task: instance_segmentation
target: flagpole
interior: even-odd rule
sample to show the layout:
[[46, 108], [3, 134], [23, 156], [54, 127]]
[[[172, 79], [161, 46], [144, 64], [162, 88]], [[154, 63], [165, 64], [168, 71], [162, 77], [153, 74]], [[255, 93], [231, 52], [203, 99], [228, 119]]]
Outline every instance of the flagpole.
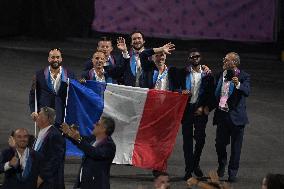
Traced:
[[68, 98], [69, 94], [69, 88], [70, 82], [68, 77], [67, 79], [67, 92], [65, 105], [64, 116], [64, 122], [65, 122], [67, 111]]
[[[37, 99], [37, 91], [35, 86], [35, 111], [34, 112], [38, 113]], [[37, 135], [37, 125], [35, 120], [34, 125], [34, 134], [36, 138]]]

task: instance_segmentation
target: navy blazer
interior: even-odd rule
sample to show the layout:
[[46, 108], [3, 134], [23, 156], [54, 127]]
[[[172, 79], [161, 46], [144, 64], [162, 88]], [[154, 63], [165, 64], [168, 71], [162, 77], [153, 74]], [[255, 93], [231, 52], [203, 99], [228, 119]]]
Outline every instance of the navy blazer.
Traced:
[[[105, 71], [110, 70], [116, 67], [121, 62], [123, 57], [122, 56], [118, 56], [112, 55], [111, 56], [114, 61], [114, 64], [109, 64], [108, 66], [104, 66]], [[112, 81], [112, 83], [119, 84], [123, 84], [123, 79], [122, 75], [116, 74], [113, 75], [113, 76], [110, 74], [108, 74], [108, 77], [111, 77]], [[83, 75], [94, 67], [93, 66], [92, 58], [90, 58], [85, 62], [85, 66], [83, 70], [83, 74], [81, 75]]]
[[[113, 76], [116, 77], [123, 77], [123, 84], [127, 86], [132, 86], [134, 87], [136, 83], [136, 76], [132, 74], [130, 62], [130, 58], [123, 58], [122, 53], [120, 56], [121, 61], [117, 64], [115, 68], [111, 69], [107, 69], [107, 72]], [[139, 56], [141, 64], [142, 69], [142, 73], [139, 79], [139, 87], [144, 87], [145, 81], [144, 83], [144, 79], [148, 77], [149, 71], [152, 71], [155, 67], [155, 66], [154, 62], [150, 60], [150, 57], [155, 54], [154, 53], [153, 49], [146, 49], [140, 53]]]
[[[210, 111], [215, 108], [214, 84], [214, 77], [210, 74], [203, 73], [203, 74], [200, 87], [199, 90], [198, 98], [196, 104], [196, 108], [200, 107], [201, 106], [208, 106]], [[178, 73], [179, 87], [180, 90], [186, 90], [186, 78], [188, 74], [190, 74], [189, 68], [188, 67], [184, 67], [186, 68], [179, 69]], [[188, 104], [190, 101], [190, 97], [188, 100]]]
[[[91, 70], [83, 72], [81, 76], [81, 78], [85, 79], [86, 80], [92, 80], [96, 81], [96, 79], [94, 75], [92, 75], [93, 69], [91, 69]], [[115, 80], [106, 72], [105, 71], [104, 75], [106, 83], [112, 83], [116, 84], [116, 80]]]
[[[178, 73], [177, 68], [173, 67], [169, 67], [168, 70], [168, 74], [169, 90], [172, 91], [176, 91], [178, 88], [179, 83], [178, 82]], [[146, 72], [144, 72], [142, 82], [143, 80], [143, 84], [142, 87], [144, 88], [148, 88], [153, 89], [155, 87], [154, 78], [154, 72], [158, 70], [155, 69], [153, 69]]]
[[[238, 77], [239, 79], [240, 84], [240, 88], [238, 90], [234, 85], [232, 93], [228, 99], [227, 102], [229, 109], [229, 113], [231, 120], [234, 125], [245, 125], [249, 123], [246, 110], [246, 97], [248, 97], [250, 92], [250, 75], [244, 71], [240, 70], [240, 73]], [[216, 83], [216, 109], [214, 115], [213, 122], [214, 126], [215, 124], [219, 124], [222, 120], [221, 110], [218, 109], [218, 104], [220, 100], [221, 89], [220, 83], [218, 86], [218, 82], [219, 83], [223, 82], [223, 72], [222, 72], [217, 76]]]
[[[82, 189], [87, 189], [91, 188], [98, 189], [110, 189], [110, 168], [115, 155], [116, 150], [116, 146], [111, 137], [108, 137], [102, 141], [95, 147], [91, 145], [95, 140], [95, 136], [90, 137], [84, 137], [80, 143], [75, 143], [79, 149], [84, 152], [84, 156], [82, 160], [81, 166], [78, 177], [75, 187], [79, 187]], [[79, 182], [81, 167], [82, 169], [82, 178], [81, 183]]]
[[43, 142], [38, 151], [42, 156], [43, 158], [40, 169], [40, 176], [44, 181], [42, 185], [41, 184], [40, 189], [63, 189], [65, 188], [64, 183], [64, 172], [65, 150], [65, 140], [61, 133], [58, 129], [53, 126], [48, 129], [47, 134]]
[[0, 173], [5, 173], [4, 181], [2, 187], [0, 187], [2, 189], [11, 189], [15, 188], [24, 189], [36, 189], [37, 187], [37, 180], [39, 173], [39, 169], [41, 160], [41, 156], [36, 152], [34, 150], [30, 149], [31, 164], [31, 170], [26, 180], [23, 181], [19, 179], [19, 174], [18, 177], [16, 173], [21, 174], [22, 171], [19, 165], [18, 168], [12, 168], [6, 171], [4, 171], [4, 166], [6, 162], [10, 161], [15, 154], [16, 153], [14, 149], [12, 148], [7, 148], [2, 151], [0, 155]]
[[[61, 80], [61, 84], [59, 89], [57, 93], [56, 93], [49, 87], [47, 82], [48, 78], [47, 74], [48, 70], [48, 66], [47, 68], [37, 71], [30, 91], [29, 96], [29, 104], [31, 113], [35, 111], [35, 88], [37, 92], [37, 102], [38, 110], [39, 112], [41, 107], [47, 106], [52, 108], [56, 110], [56, 124], [59, 125], [63, 122], [64, 116], [65, 105], [67, 92], [67, 83]], [[69, 78], [73, 79], [75, 77], [73, 73], [68, 70], [64, 68], [63, 67], [66, 76]]]

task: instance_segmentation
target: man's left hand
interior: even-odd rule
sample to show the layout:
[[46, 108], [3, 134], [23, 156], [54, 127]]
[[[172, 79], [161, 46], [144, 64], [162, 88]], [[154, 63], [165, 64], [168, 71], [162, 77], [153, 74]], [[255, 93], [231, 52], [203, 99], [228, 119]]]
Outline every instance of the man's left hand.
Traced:
[[232, 79], [232, 83], [233, 82], [236, 87], [239, 83], [238, 77], [233, 77]]

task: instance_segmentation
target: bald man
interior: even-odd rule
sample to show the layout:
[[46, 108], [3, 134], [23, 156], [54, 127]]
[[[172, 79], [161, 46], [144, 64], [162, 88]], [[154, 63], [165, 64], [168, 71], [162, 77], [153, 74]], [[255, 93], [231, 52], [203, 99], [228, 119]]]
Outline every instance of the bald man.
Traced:
[[37, 111], [40, 111], [40, 108], [47, 106], [52, 108], [56, 110], [56, 116], [55, 127], [59, 127], [63, 121], [64, 117], [64, 113], [66, 100], [67, 90], [67, 78], [74, 79], [74, 73], [62, 66], [63, 59], [61, 50], [57, 48], [50, 50], [48, 56], [48, 61], [49, 65], [43, 69], [38, 71], [35, 75], [33, 81], [29, 96], [29, 103], [31, 115], [32, 119], [35, 121], [38, 115], [35, 109], [35, 94], [37, 98]]
[[23, 128], [18, 128], [20, 129], [15, 130], [14, 134], [9, 138], [9, 142], [10, 146], [9, 148], [3, 150], [0, 155], [0, 172], [5, 174], [3, 186], [2, 185], [1, 189], [10, 189], [14, 188], [29, 189], [33, 189], [37, 188], [37, 178], [39, 174], [39, 167], [41, 159], [40, 155], [36, 152], [28, 147], [29, 138], [29, 134], [27, 130]]
[[227, 145], [231, 143], [231, 154], [229, 163], [228, 168], [228, 182], [235, 182], [237, 179], [237, 173], [239, 168], [239, 164], [241, 151], [244, 132], [245, 125], [248, 124], [248, 119], [246, 111], [246, 99], [249, 95], [250, 91], [250, 75], [243, 71], [239, 69], [240, 61], [240, 56], [234, 52], [229, 52], [223, 60], [223, 72], [220, 73], [216, 79], [216, 86], [215, 93], [217, 105], [214, 115], [213, 122], [214, 125], [217, 125], [216, 140], [215, 146], [218, 157], [218, 162], [219, 166], [217, 172], [219, 177], [223, 177], [225, 172], [225, 167], [227, 163], [227, 153], [226, 149]]

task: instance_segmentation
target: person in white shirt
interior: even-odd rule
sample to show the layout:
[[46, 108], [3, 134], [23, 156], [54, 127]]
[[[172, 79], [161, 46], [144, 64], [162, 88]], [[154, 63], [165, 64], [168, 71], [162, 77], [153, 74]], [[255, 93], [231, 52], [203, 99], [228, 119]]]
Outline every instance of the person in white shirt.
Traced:
[[[182, 122], [183, 145], [185, 164], [185, 174], [184, 179], [185, 181], [192, 177], [192, 172], [198, 177], [202, 177], [203, 173], [199, 165], [200, 159], [205, 142], [206, 133], [205, 132], [209, 112], [211, 111], [215, 104], [214, 89], [214, 79], [208, 67], [204, 65], [201, 65], [201, 53], [196, 49], [191, 49], [189, 55], [189, 64], [185, 68], [180, 70], [180, 74], [178, 74], [180, 78], [180, 89], [182, 90], [182, 94], [189, 95], [188, 103], [185, 109]], [[193, 138], [195, 141], [195, 146], [193, 149]]]
[[74, 73], [62, 66], [63, 60], [61, 50], [57, 48], [49, 50], [48, 61], [49, 65], [42, 69], [37, 71], [33, 79], [32, 86], [30, 90], [29, 99], [29, 105], [32, 119], [35, 121], [38, 115], [38, 112], [42, 107], [47, 106], [52, 108], [56, 110], [56, 117], [55, 126], [59, 128], [63, 121], [65, 113], [65, 107], [67, 91], [67, 83], [68, 79], [75, 79]]
[[41, 157], [37, 152], [33, 150], [28, 147], [29, 138], [29, 134], [27, 130], [28, 129], [20, 128], [15, 130], [15, 131], [9, 139], [9, 148], [3, 150], [0, 154], [0, 173], [5, 173], [3, 185], [1, 188], [6, 189], [18, 188], [25, 189], [33, 189], [37, 188], [37, 180], [39, 173], [39, 169], [40, 165]]

